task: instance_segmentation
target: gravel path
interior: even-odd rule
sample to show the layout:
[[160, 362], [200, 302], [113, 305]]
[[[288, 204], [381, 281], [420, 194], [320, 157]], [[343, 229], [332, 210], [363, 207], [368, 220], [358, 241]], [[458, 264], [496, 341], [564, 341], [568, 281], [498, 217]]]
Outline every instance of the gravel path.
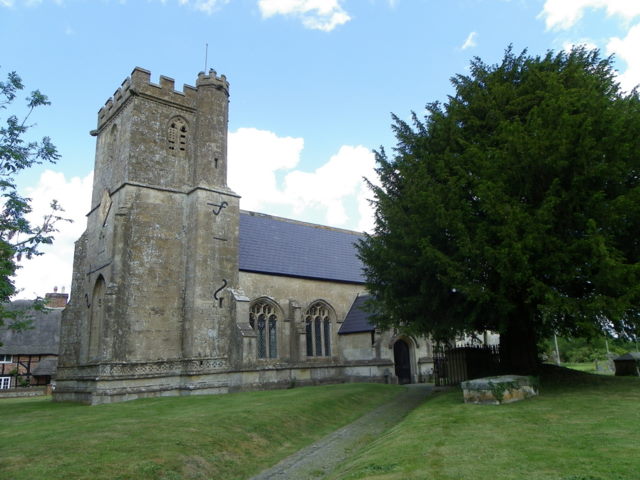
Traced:
[[395, 397], [392, 401], [379, 407], [364, 415], [352, 423], [330, 434], [311, 445], [299, 451], [284, 459], [273, 467], [255, 476], [250, 480], [316, 480], [324, 478], [341, 462], [358, 450], [377, 438], [385, 431], [399, 422], [410, 411], [419, 405], [431, 391], [432, 387], [422, 384], [407, 385], [407, 390]]

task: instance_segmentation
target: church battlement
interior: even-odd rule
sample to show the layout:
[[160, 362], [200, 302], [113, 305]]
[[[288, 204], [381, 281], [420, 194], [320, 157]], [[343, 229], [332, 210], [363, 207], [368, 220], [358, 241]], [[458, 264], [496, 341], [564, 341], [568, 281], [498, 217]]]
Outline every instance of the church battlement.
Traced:
[[229, 84], [224, 74], [218, 76], [216, 71], [212, 69], [209, 69], [209, 73], [199, 72], [197, 82], [196, 84], [198, 87], [202, 85], [212, 85], [220, 89], [224, 90], [228, 95], [229, 88]]
[[200, 71], [195, 87], [185, 84], [182, 91], [175, 90], [175, 79], [163, 75], [159, 76], [159, 84], [151, 82], [151, 71], [136, 67], [98, 112], [98, 131], [129, 101], [132, 96], [138, 95], [154, 99], [163, 103], [167, 103], [189, 111], [194, 111], [196, 107], [198, 88], [202, 86], [211, 86], [224, 91], [228, 96], [229, 84], [225, 75], [218, 76], [215, 70], [210, 69], [208, 74]]

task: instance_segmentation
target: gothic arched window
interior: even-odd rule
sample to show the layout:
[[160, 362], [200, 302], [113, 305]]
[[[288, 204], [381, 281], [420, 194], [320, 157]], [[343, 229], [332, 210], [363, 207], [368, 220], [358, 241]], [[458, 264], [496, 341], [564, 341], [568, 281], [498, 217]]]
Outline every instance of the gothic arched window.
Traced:
[[277, 311], [274, 305], [266, 301], [262, 300], [257, 302], [251, 307], [249, 317], [249, 322], [251, 326], [257, 332], [257, 354], [258, 358], [277, 358], [277, 326], [278, 322]]
[[179, 117], [174, 117], [169, 123], [167, 134], [167, 138], [168, 150], [172, 153], [178, 155], [182, 155], [186, 152], [188, 127], [185, 120]]
[[325, 339], [324, 346], [324, 352], [325, 356], [330, 356], [331, 354], [331, 344], [330, 340], [331, 336], [331, 323], [329, 319], [330, 318], [325, 318], [323, 322], [324, 324], [323, 334]]
[[312, 304], [305, 313], [304, 317], [305, 321], [306, 343], [307, 357], [331, 356], [331, 327], [330, 308], [323, 302], [318, 301]]

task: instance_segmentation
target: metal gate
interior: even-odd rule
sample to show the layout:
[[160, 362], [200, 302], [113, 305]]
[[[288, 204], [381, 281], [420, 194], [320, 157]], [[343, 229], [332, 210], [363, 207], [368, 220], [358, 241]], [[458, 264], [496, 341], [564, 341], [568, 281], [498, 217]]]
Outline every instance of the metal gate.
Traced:
[[500, 374], [500, 358], [498, 346], [475, 345], [467, 345], [462, 347], [457, 347], [439, 346], [434, 349], [434, 381], [437, 386], [454, 385], [466, 380]]

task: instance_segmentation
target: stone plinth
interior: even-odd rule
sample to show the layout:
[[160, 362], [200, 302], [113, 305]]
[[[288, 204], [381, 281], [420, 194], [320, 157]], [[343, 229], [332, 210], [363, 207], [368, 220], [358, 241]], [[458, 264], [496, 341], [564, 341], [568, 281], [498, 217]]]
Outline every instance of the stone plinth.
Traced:
[[487, 377], [461, 382], [465, 403], [486, 404], [495, 404], [509, 403], [519, 401], [529, 397], [538, 395], [537, 381], [534, 377], [511, 375], [502, 375], [504, 376]]

